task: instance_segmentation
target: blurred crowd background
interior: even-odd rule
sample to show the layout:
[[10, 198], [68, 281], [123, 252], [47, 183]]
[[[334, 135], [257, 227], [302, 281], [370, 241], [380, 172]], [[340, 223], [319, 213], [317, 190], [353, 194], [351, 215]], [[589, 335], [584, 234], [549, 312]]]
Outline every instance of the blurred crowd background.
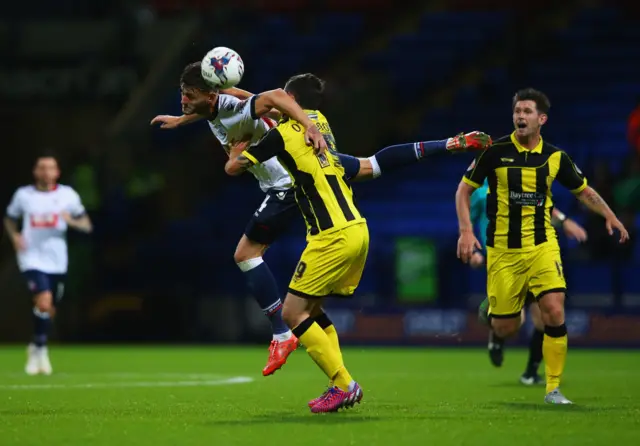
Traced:
[[[181, 114], [178, 78], [183, 67], [216, 46], [228, 46], [242, 54], [246, 70], [240, 87], [255, 92], [281, 87], [292, 74], [313, 72], [329, 82], [324, 111], [332, 126], [340, 152], [368, 156], [388, 144], [449, 137], [461, 131], [484, 130], [496, 138], [511, 132], [511, 97], [517, 89], [531, 86], [548, 93], [553, 106], [542, 136], [568, 152], [631, 231], [632, 242], [622, 247], [606, 234], [602, 218], [590, 215], [563, 189], [554, 190], [557, 206], [588, 229], [589, 241], [580, 246], [561, 238], [569, 290], [568, 321], [573, 343], [593, 345], [640, 345], [640, 249], [637, 239], [640, 218], [640, 10], [634, 1], [513, 2], [504, 0], [398, 1], [386, 0], [287, 0], [215, 2], [200, 0], [111, 1], [91, 2], [30, 0], [5, 4], [0, 24], [0, 119], [3, 124], [3, 157], [0, 195], [5, 206], [16, 188], [30, 182], [35, 153], [47, 147], [60, 153], [64, 180], [79, 192], [94, 222], [96, 232], [90, 236], [69, 233], [70, 271], [67, 293], [57, 320], [57, 337], [64, 341], [245, 342], [268, 339], [268, 323], [248, 294], [232, 256], [251, 213], [264, 198], [252, 177], [231, 178], [224, 175], [225, 155], [204, 122], [170, 132], [148, 126], [155, 114]], [[354, 187], [371, 230], [370, 260], [357, 298], [332, 304], [329, 311], [346, 341], [388, 343], [483, 343], [487, 332], [475, 323], [474, 309], [485, 294], [484, 271], [472, 271], [456, 259], [457, 226], [454, 202], [455, 188], [471, 160], [470, 155], [431, 157], [408, 171]], [[6, 236], [0, 252], [0, 341], [23, 342], [30, 333], [29, 297]], [[283, 288], [305, 244], [302, 220], [290, 235], [278, 241], [265, 256]]]

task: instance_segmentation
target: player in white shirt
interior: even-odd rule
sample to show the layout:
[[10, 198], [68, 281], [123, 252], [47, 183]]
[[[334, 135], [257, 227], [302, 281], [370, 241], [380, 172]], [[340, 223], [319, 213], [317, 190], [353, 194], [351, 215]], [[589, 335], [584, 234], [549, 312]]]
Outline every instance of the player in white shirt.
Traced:
[[[28, 347], [28, 356], [25, 372], [30, 375], [41, 373], [48, 375], [53, 373], [47, 350], [47, 338], [56, 307], [63, 295], [65, 278], [68, 265], [66, 234], [67, 229], [71, 228], [88, 233], [92, 231], [92, 225], [79, 196], [71, 187], [57, 183], [60, 173], [58, 163], [55, 157], [48, 153], [37, 158], [33, 171], [35, 184], [18, 188], [6, 210], [4, 225], [16, 250], [18, 265], [27, 282], [28, 287], [33, 296], [33, 304], [34, 334], [32, 343]], [[17, 229], [21, 219], [22, 230]]]
[[[249, 289], [270, 321], [273, 334], [267, 363], [262, 372], [264, 376], [271, 375], [285, 364], [287, 358], [298, 346], [298, 341], [282, 319], [282, 305], [281, 296], [272, 273], [262, 257], [267, 248], [286, 230], [292, 222], [300, 219], [292, 187], [292, 180], [275, 156], [274, 157], [263, 164], [250, 169], [266, 196], [262, 203], [252, 216], [236, 248], [234, 259], [245, 277]], [[294, 100], [281, 89], [269, 91], [243, 100], [217, 92], [205, 82], [201, 75], [200, 61], [185, 67], [180, 80], [182, 110], [185, 115], [180, 117], [162, 115], [154, 118], [150, 124], [160, 123], [162, 128], [174, 128], [201, 119], [206, 119], [212, 132], [233, 159], [241, 153], [231, 153], [230, 147], [240, 141], [250, 141], [251, 146], [257, 144], [276, 123], [267, 116], [276, 111], [292, 117], [305, 126], [307, 142], [319, 150], [326, 150], [326, 142], [313, 122]]]
[[[325, 83], [310, 73], [293, 76], [284, 88], [257, 95], [235, 88], [221, 92], [213, 91], [200, 76], [200, 61], [186, 67], [181, 78], [183, 116], [159, 115], [152, 120], [151, 124], [161, 123], [161, 128], [172, 129], [204, 118], [208, 120], [211, 130], [227, 151], [230, 161], [237, 159], [245, 146], [240, 146], [238, 142], [247, 142], [251, 145], [257, 145], [274, 124], [267, 116], [284, 115], [301, 123], [306, 128], [305, 137], [318, 153], [326, 149], [326, 142], [307, 113], [297, 103], [310, 104], [322, 99]], [[272, 322], [274, 337], [270, 347], [269, 361], [263, 371], [265, 376], [273, 373], [281, 367], [298, 343], [282, 320], [280, 296], [272, 274], [262, 259], [263, 253], [300, 213], [295, 201], [291, 178], [275, 156], [260, 164], [249, 168], [267, 195], [261, 206], [255, 213], [237, 247], [234, 259], [244, 273], [252, 293]], [[387, 172], [418, 162], [428, 155], [439, 153], [452, 153], [486, 146], [486, 135], [476, 132], [440, 141], [428, 141], [387, 147], [370, 158], [357, 158], [337, 153], [348, 177], [352, 180], [374, 179]], [[333, 326], [324, 313], [324, 330], [331, 330]]]

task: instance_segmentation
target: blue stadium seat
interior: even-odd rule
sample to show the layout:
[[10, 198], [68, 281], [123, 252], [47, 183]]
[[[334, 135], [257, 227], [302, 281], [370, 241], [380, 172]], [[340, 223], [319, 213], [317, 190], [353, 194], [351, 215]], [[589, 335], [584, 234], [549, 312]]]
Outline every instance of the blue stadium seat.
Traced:
[[565, 275], [568, 285], [568, 301], [571, 306], [576, 307], [593, 307], [608, 306], [612, 304], [614, 298], [612, 290], [614, 289], [613, 282], [613, 271], [611, 265], [607, 264], [596, 264], [572, 263], [566, 262], [564, 266]]
[[486, 295], [487, 284], [487, 280], [486, 269], [482, 268], [476, 269], [472, 269], [470, 268], [468, 272], [469, 282], [469, 294], [474, 295], [479, 295], [483, 296]]
[[622, 268], [621, 281], [622, 303], [627, 307], [640, 307], [640, 282], [638, 279], [638, 272], [640, 269], [640, 264], [637, 263], [632, 265], [627, 265]]

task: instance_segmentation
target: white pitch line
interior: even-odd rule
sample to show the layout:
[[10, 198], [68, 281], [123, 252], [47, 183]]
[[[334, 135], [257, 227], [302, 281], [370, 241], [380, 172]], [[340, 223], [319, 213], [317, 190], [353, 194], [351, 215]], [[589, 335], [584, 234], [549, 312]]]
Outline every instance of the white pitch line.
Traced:
[[27, 384], [5, 385], [0, 385], [0, 390], [30, 390], [53, 389], [82, 389], [105, 388], [121, 388], [140, 387], [144, 388], [161, 387], [195, 387], [218, 386], [253, 382], [253, 378], [240, 376], [226, 379], [199, 381], [154, 381], [123, 382], [89, 383], [81, 384]]
[[[55, 379], [76, 379], [80, 377], [94, 379], [100, 378], [131, 379], [136, 379], [140, 380], [158, 378], [182, 380], [214, 380], [225, 379], [225, 375], [205, 373], [139, 373], [117, 372], [93, 373], [73, 373], [55, 372]], [[19, 373], [13, 372], [11, 373], [0, 373], [0, 377], [17, 378], [25, 378], [24, 372]]]
[[[205, 373], [140, 373], [118, 372], [106, 372], [108, 373], [82, 374], [66, 374], [63, 376], [70, 378], [74, 378], [77, 376], [81, 376], [104, 377], [111, 378], [130, 379], [134, 378], [141, 379], [158, 377], [159, 378], [164, 378], [180, 380], [215, 380], [226, 379], [225, 375]], [[63, 374], [55, 374], [56, 378]]]

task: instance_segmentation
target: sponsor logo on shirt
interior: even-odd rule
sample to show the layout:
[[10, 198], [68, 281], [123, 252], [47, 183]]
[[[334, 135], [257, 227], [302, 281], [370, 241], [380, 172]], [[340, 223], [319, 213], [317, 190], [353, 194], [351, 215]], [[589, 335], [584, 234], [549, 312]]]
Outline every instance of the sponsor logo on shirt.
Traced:
[[54, 213], [50, 213], [48, 214], [34, 214], [30, 215], [30, 226], [33, 228], [53, 228], [57, 227], [58, 221], [59, 219], [59, 215]]
[[535, 192], [518, 192], [510, 191], [509, 196], [510, 204], [514, 205], [540, 207], [544, 206], [546, 199], [546, 195], [541, 193]]

